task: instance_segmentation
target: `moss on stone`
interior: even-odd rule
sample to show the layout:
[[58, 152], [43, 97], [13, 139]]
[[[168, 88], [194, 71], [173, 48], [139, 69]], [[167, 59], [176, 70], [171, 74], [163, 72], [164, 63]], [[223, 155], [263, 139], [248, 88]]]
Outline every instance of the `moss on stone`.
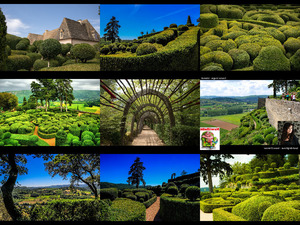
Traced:
[[262, 48], [262, 49], [259, 54], [255, 59], [253, 62], [253, 66], [255, 71], [289, 71], [290, 69], [290, 62], [279, 48], [275, 46], [269, 46]]

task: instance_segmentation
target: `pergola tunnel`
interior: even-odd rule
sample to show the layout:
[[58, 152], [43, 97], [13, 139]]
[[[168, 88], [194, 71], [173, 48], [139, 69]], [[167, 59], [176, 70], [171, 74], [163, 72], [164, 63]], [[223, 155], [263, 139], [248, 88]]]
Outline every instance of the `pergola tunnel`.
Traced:
[[[173, 127], [186, 117], [191, 117], [191, 111], [194, 122], [194, 126], [199, 128], [196, 123], [200, 123], [200, 95], [200, 81], [193, 79], [112, 79], [110, 80], [101, 80], [101, 89], [100, 96], [101, 112], [100, 116], [101, 120], [100, 131], [104, 132], [104, 136], [110, 132], [119, 137], [119, 143], [112, 143], [115, 144], [126, 145], [134, 140], [135, 137], [141, 133], [146, 125], [152, 129], [161, 130], [161, 136], [163, 136], [166, 130], [168, 137], [167, 143], [173, 143]], [[111, 124], [119, 126], [119, 135], [112, 131]]]

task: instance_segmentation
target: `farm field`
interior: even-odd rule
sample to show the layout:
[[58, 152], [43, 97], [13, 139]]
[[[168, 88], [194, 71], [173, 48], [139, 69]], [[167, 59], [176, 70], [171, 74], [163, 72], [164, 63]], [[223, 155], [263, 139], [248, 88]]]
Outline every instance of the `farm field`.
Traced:
[[300, 24], [300, 6], [295, 4], [259, 4], [221, 5], [201, 4], [200, 9], [200, 70], [205, 71], [299, 71], [300, 52], [299, 48]]
[[[219, 184], [214, 184], [213, 188], [209, 185], [210, 188], [203, 188], [210, 182], [206, 179], [201, 186], [201, 190], [206, 190], [200, 193], [200, 208], [203, 213], [203, 219], [200, 215], [200, 221], [205, 221], [209, 217], [214, 221], [296, 221], [300, 222], [300, 213], [299, 208], [300, 202], [299, 198], [300, 194], [299, 177], [299, 156], [293, 154], [247, 155], [246, 160], [244, 155], [235, 155], [228, 155], [234, 161], [229, 164], [229, 158], [222, 160], [224, 168], [223, 169], [232, 173], [225, 179], [219, 179]], [[209, 163], [207, 160], [209, 158], [213, 161], [217, 159], [212, 156], [202, 155], [202, 164], [204, 168], [200, 177], [202, 178], [207, 175], [209, 171], [205, 172]], [[228, 166], [226, 170], [224, 166]]]

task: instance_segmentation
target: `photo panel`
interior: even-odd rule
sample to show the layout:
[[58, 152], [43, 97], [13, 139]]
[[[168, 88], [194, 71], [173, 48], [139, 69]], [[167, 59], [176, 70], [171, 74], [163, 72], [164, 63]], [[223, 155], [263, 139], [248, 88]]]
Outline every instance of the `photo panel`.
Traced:
[[0, 71], [96, 71], [100, 72], [100, 4], [0, 4], [0, 23], [2, 31], [0, 36], [1, 42], [1, 56]]
[[278, 222], [295, 221], [300, 221], [299, 212], [299, 186], [299, 161], [300, 159], [298, 154], [200, 154], [200, 161], [201, 166], [200, 175], [200, 222], [205, 221], [274, 221]]
[[299, 48], [300, 44], [299, 38], [300, 34], [299, 26], [300, 6], [298, 3], [290, 4], [265, 4], [231, 4], [226, 2], [223, 4], [200, 4], [200, 71], [299, 71], [300, 52]]
[[100, 71], [199, 71], [199, 43], [200, 29], [199, 24], [200, 8], [200, 4], [101, 4], [101, 19], [100, 24], [101, 28], [100, 33], [101, 37], [100, 62]]
[[100, 135], [99, 131], [100, 125], [100, 79], [0, 79], [0, 146], [25, 146], [29, 147], [60, 146], [78, 147], [85, 146], [100, 146]]
[[200, 181], [199, 154], [101, 154], [101, 180], [100, 199], [109, 203], [110, 221], [160, 221], [162, 222], [199, 221]]
[[198, 79], [102, 79], [100, 94], [101, 102], [100, 129], [102, 146], [199, 146], [199, 87], [200, 83]]

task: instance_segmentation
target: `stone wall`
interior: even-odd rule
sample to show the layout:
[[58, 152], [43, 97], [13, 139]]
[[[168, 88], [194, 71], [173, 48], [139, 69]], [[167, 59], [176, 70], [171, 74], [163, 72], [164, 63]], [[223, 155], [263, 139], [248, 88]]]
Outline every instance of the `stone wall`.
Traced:
[[266, 99], [266, 110], [268, 114], [269, 121], [277, 130], [278, 128], [278, 121], [300, 121], [300, 102], [295, 102], [284, 100], [270, 99]]
[[258, 104], [257, 109], [259, 109], [265, 107], [266, 98], [258, 98]]

